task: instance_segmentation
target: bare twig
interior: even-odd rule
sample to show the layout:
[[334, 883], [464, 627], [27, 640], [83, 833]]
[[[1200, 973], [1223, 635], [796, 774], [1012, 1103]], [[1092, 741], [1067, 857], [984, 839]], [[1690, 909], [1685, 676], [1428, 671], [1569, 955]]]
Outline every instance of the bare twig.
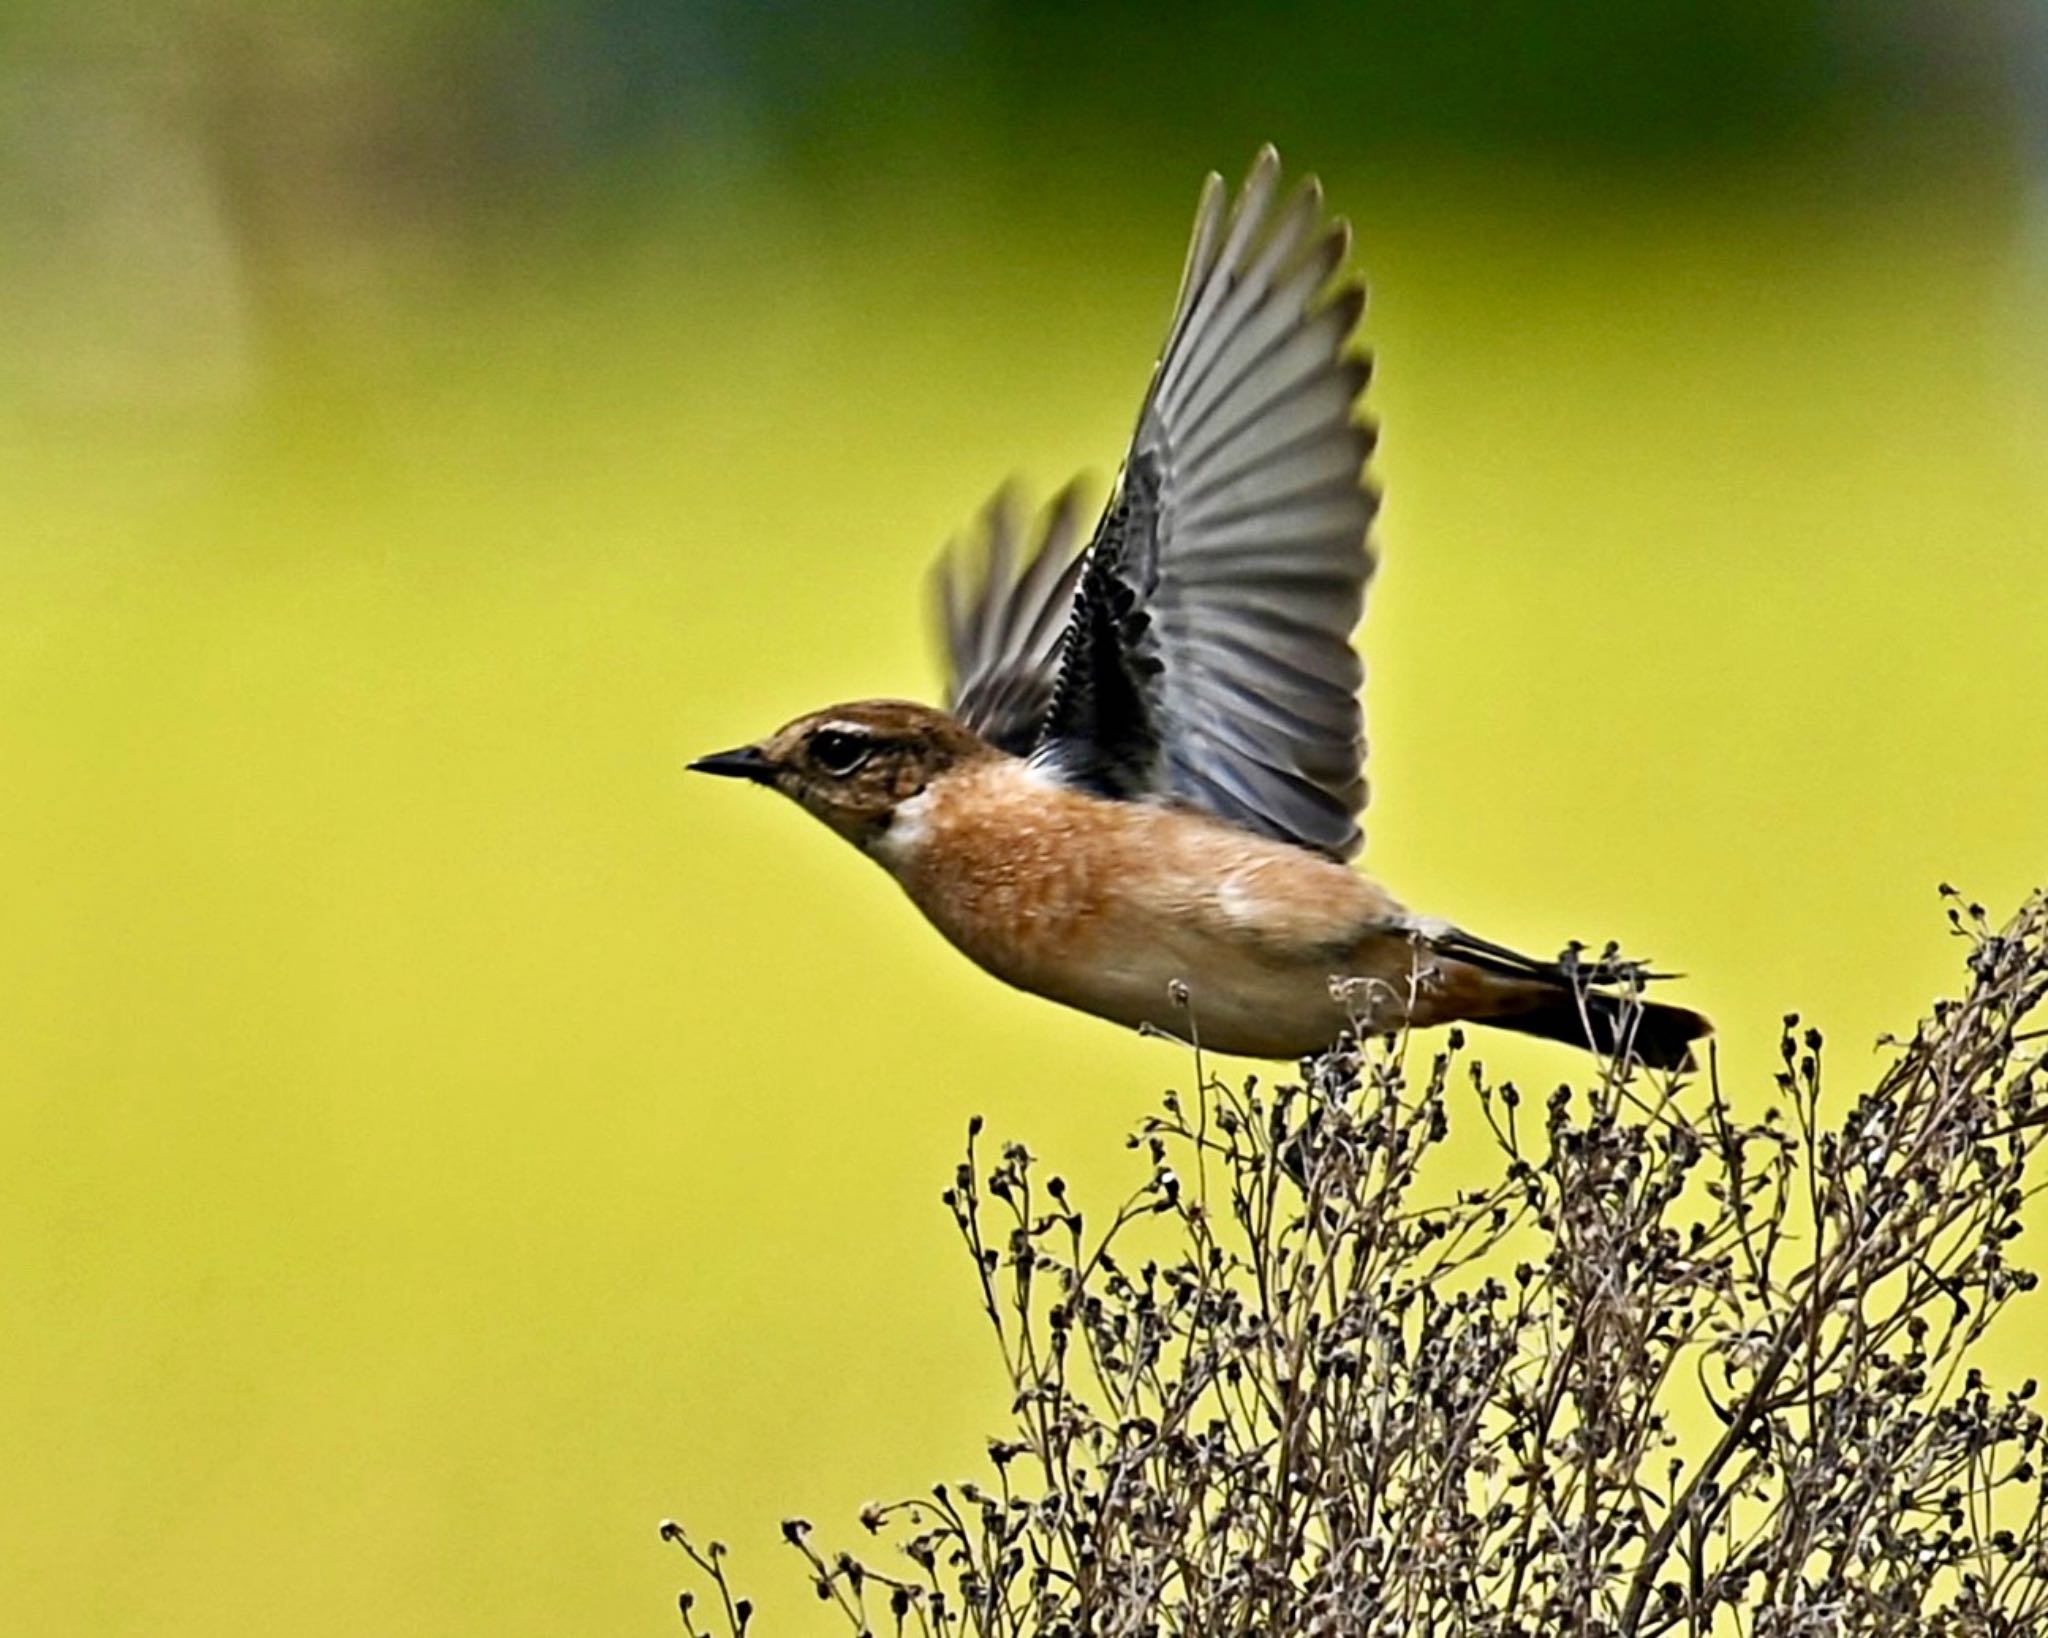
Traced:
[[[824, 1599], [859, 1633], [873, 1631], [884, 1591], [893, 1625], [931, 1638], [1470, 1634], [1477, 1638], [1743, 1633], [1762, 1638], [2048, 1638], [2048, 1438], [2031, 1383], [1996, 1392], [1973, 1361], [1986, 1327], [2036, 1280], [2009, 1260], [2048, 1118], [2037, 1012], [2048, 990], [2048, 899], [2038, 895], [2002, 930], [1950, 894], [1950, 920], [1967, 945], [1967, 978], [1845, 1109], [1823, 1093], [1820, 1035], [1787, 1018], [1776, 1085], [1745, 1115], [1712, 1060], [1705, 1086], [1644, 1075], [1624, 1057], [1524, 1118], [1518, 1089], [1471, 1071], [1497, 1177], [1448, 1195], [1432, 1182], [1465, 1049], [1457, 1035], [1425, 1065], [1407, 1040], [1347, 1042], [1305, 1065], [1298, 1085], [1225, 1084], [1197, 1057], [1192, 1093], [1170, 1096], [1132, 1139], [1147, 1168], [1134, 1194], [1096, 1231], [1021, 1144], [984, 1156], [977, 1122], [948, 1200], [1009, 1380], [1015, 1427], [989, 1445], [996, 1478], [869, 1510], [864, 1521], [906, 1557], [900, 1572], [815, 1550], [800, 1520], [785, 1527]], [[726, 1588], [720, 1547], [702, 1553], [674, 1531], [736, 1634], [750, 1613]]]

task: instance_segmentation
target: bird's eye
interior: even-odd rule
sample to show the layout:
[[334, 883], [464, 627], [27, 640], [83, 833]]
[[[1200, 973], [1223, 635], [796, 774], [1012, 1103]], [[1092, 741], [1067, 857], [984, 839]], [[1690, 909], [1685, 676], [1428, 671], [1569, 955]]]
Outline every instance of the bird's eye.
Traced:
[[826, 773], [841, 777], [852, 774], [867, 760], [872, 750], [872, 742], [864, 736], [835, 729], [821, 729], [810, 736], [808, 747], [813, 762]]

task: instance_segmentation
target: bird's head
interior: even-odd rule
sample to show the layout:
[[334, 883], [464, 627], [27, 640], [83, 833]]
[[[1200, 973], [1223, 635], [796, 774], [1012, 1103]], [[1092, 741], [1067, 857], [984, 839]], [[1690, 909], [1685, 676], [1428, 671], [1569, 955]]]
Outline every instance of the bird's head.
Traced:
[[908, 701], [870, 700], [834, 706], [799, 717], [755, 744], [698, 758], [690, 770], [745, 779], [777, 789], [862, 849], [872, 851], [887, 834], [899, 807], [922, 794], [931, 783], [963, 765], [1004, 754], [942, 711]]

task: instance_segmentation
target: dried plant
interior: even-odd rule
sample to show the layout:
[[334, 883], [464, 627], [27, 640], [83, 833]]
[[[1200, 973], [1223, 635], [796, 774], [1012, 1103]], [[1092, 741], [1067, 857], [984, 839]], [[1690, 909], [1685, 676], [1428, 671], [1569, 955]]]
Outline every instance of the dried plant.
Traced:
[[[1969, 973], [1842, 1114], [1824, 1116], [1820, 1034], [1787, 1017], [1775, 1087], [1738, 1112], [1711, 1062], [1701, 1080], [1645, 1075], [1624, 1059], [1534, 1105], [1474, 1065], [1467, 1097], [1459, 1037], [1419, 1068], [1402, 1040], [1337, 1048], [1276, 1092], [1197, 1075], [1133, 1140], [1149, 1164], [1144, 1184], [1098, 1229], [1021, 1143], [987, 1155], [978, 1120], [947, 1195], [1013, 1390], [1013, 1427], [989, 1446], [989, 1476], [867, 1509], [868, 1557], [823, 1551], [801, 1519], [783, 1530], [852, 1629], [941, 1635], [1684, 1634], [2048, 1634], [2048, 1463], [2033, 1381], [1998, 1392], [1971, 1361], [1985, 1328], [2036, 1279], [2009, 1259], [2048, 1110], [2048, 1071], [2026, 1022], [2048, 989], [2048, 896], [2036, 895], [2002, 931], [1944, 889]], [[1484, 1189], [1431, 1187], [1453, 1108], [1489, 1134], [1500, 1164]], [[691, 1555], [716, 1586], [726, 1627], [746, 1626], [714, 1550]]]

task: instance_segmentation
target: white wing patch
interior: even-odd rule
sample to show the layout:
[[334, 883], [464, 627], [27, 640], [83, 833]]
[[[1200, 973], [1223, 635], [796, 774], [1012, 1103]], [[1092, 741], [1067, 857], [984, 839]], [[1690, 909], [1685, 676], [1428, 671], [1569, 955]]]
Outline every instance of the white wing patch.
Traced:
[[1254, 868], [1235, 871], [1223, 878], [1216, 888], [1215, 905], [1225, 921], [1235, 926], [1262, 931], [1272, 912], [1271, 898], [1260, 890], [1259, 871]]

